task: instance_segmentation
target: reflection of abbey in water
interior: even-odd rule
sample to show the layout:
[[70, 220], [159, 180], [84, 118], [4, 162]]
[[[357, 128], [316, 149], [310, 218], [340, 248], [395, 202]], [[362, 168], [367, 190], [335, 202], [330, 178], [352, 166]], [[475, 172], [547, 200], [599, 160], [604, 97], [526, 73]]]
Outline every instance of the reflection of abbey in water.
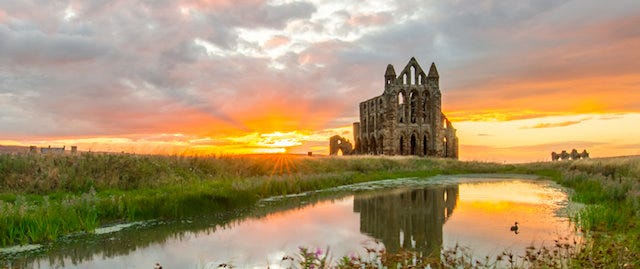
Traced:
[[422, 189], [393, 191], [374, 195], [363, 195], [354, 197], [354, 212], [360, 212], [360, 231], [381, 240], [388, 252], [397, 252], [400, 248], [419, 251], [425, 254], [438, 254], [442, 246], [443, 226], [455, 209], [458, 196], [458, 185], [450, 186], [431, 187]]

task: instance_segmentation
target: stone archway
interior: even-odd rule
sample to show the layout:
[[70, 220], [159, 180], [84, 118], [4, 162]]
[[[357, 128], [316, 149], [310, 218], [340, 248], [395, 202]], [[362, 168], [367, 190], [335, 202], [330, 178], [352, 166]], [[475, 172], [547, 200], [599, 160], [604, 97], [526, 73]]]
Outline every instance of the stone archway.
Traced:
[[398, 122], [401, 123], [406, 123], [406, 118], [405, 120], [406, 112], [406, 97], [404, 92], [403, 91], [399, 91], [401, 92], [398, 92], [398, 101], [397, 108]]
[[335, 135], [330, 138], [330, 155], [338, 155], [339, 152], [342, 152], [342, 155], [348, 155], [352, 154], [353, 150], [353, 147], [350, 141], [338, 135]]
[[448, 142], [446, 137], [444, 137], [443, 140], [443, 144], [444, 152], [443, 156], [445, 157], [449, 157], [448, 146]]

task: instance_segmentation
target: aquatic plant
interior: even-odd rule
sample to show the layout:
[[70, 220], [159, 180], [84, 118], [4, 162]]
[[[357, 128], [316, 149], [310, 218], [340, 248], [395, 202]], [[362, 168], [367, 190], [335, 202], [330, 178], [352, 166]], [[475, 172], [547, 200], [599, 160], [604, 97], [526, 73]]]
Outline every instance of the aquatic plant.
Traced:
[[[365, 247], [365, 254], [354, 254], [341, 257], [335, 261], [331, 260], [328, 249], [319, 249], [313, 250], [307, 247], [300, 247], [297, 254], [284, 256], [279, 266], [281, 268], [330, 269], [328, 268], [344, 269], [377, 268], [478, 268], [486, 269], [491, 268], [581, 268], [585, 265], [580, 263], [582, 257], [582, 245], [576, 241], [565, 238], [560, 238], [550, 247], [541, 246], [541, 247], [530, 246], [526, 248], [524, 254], [518, 255], [507, 249], [494, 257], [486, 256], [480, 259], [474, 256], [471, 249], [459, 245], [434, 253], [423, 253], [411, 250], [402, 249], [395, 253], [387, 252], [381, 244], [371, 247]], [[230, 268], [234, 266], [225, 263], [225, 268]]]

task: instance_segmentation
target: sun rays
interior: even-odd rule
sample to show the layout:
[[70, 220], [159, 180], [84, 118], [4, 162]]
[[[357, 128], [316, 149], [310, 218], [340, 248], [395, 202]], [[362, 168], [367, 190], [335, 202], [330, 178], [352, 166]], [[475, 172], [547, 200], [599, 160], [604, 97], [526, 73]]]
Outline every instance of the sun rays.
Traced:
[[277, 154], [279, 155], [275, 155], [270, 158], [274, 161], [273, 163], [273, 167], [270, 174], [270, 178], [274, 176], [275, 175], [280, 175], [284, 174], [288, 175], [292, 175], [292, 171], [296, 171], [296, 164], [289, 155], [281, 154]]

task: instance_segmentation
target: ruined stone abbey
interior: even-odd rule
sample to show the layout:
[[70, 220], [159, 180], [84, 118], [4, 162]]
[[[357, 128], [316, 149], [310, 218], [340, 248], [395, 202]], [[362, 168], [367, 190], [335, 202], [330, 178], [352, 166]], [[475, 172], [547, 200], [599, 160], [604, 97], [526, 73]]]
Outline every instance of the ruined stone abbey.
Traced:
[[456, 136], [456, 131], [441, 110], [441, 93], [439, 87], [439, 77], [435, 64], [432, 63], [427, 74], [419, 65], [415, 58], [411, 58], [403, 70], [397, 76], [392, 65], [388, 64], [384, 77], [384, 94], [359, 103], [360, 121], [353, 123], [355, 146], [353, 153], [358, 154], [411, 155], [458, 158], [458, 140]]

